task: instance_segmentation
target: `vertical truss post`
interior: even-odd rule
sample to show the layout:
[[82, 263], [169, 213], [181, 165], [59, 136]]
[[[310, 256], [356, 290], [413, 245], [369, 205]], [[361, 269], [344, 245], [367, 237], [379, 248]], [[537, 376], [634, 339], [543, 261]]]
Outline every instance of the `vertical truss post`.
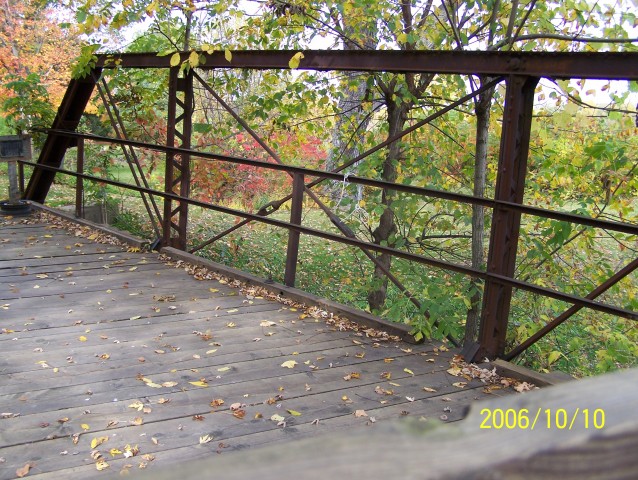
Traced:
[[[502, 128], [495, 196], [496, 200], [520, 204], [523, 202], [535, 88], [539, 78], [513, 75], [507, 78], [505, 105]], [[479, 336], [479, 347], [472, 360], [500, 357], [504, 352], [512, 293], [512, 287], [501, 284], [495, 279], [488, 278], [486, 282]], [[520, 225], [521, 213], [498, 205], [493, 211], [487, 267], [487, 272], [496, 275], [510, 277], [514, 276]]]
[[[75, 214], [76, 218], [83, 218], [83, 199], [84, 195], [83, 182], [83, 178], [79, 175], [76, 179], [76, 185]], [[84, 143], [85, 143], [83, 138], [78, 138], [77, 143], [77, 161], [76, 170], [78, 174], [84, 174]]]
[[[180, 76], [180, 69], [176, 67], [170, 69], [167, 129], [167, 146], [189, 149], [191, 145], [193, 102], [193, 76], [191, 71]], [[164, 201], [163, 230], [163, 245], [186, 250], [187, 244], [188, 202], [174, 202], [168, 197]], [[169, 152], [166, 159], [165, 178], [165, 191], [185, 197], [190, 195], [190, 155]]]
[[[289, 230], [285, 271], [284, 280], [284, 284], [290, 287], [294, 287], [295, 283], [299, 247], [300, 235], [299, 231]], [[302, 218], [303, 200], [305, 185], [304, 176], [301, 174], [294, 174], [293, 179], [293, 186], [292, 201], [290, 223], [294, 225], [301, 225]]]

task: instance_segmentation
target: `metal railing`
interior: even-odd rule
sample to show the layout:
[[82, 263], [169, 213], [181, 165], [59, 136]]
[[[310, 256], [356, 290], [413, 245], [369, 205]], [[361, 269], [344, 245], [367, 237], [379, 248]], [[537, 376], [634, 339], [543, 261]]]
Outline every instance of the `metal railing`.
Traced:
[[[549, 210], [523, 204], [534, 90], [540, 76], [638, 79], [638, 54], [514, 54], [473, 52], [392, 52], [304, 52], [306, 61], [300, 68], [320, 70], [408, 71], [412, 72], [477, 73], [494, 78], [482, 87], [430, 115], [391, 138], [330, 171], [286, 165], [278, 156], [195, 70], [180, 77], [179, 69], [171, 68], [169, 87], [169, 139], [166, 146], [129, 139], [105, 81], [99, 81], [102, 68], [110, 68], [112, 58], [101, 56], [91, 77], [72, 82], [37, 162], [20, 162], [35, 168], [24, 198], [44, 201], [55, 173], [77, 178], [78, 206], [84, 179], [140, 192], [159, 243], [187, 250], [188, 205], [192, 205], [238, 217], [243, 220], [206, 241], [190, 248], [191, 252], [198, 251], [250, 222], [259, 222], [289, 231], [284, 280], [285, 285], [294, 286], [298, 260], [300, 235], [308, 235], [359, 248], [420, 311], [424, 310], [421, 302], [391, 271], [380, 264], [374, 254], [384, 254], [485, 281], [485, 288], [478, 344], [464, 346], [467, 359], [490, 357], [513, 358], [583, 308], [638, 321], [638, 312], [597, 301], [599, 296], [638, 268], [637, 258], [584, 297], [554, 290], [515, 278], [514, 271], [521, 215], [528, 215], [638, 236], [638, 225]], [[482, 198], [452, 192], [395, 183], [341, 173], [346, 169], [430, 122], [499, 83], [505, 83], [505, 103], [495, 198]], [[489, 208], [493, 212], [487, 268], [482, 270], [362, 240], [311, 189], [327, 180], [331, 180]], [[285, 197], [262, 206], [254, 213], [190, 198], [190, 163], [192, 159], [237, 164], [283, 172], [292, 177], [292, 192]], [[272, 158], [272, 162], [195, 150], [190, 146], [193, 81], [199, 82]], [[566, 302], [572, 306], [514, 349], [505, 353], [506, 334], [513, 288]], [[133, 173], [135, 185], [89, 175], [82, 171], [84, 141], [104, 142], [120, 146]], [[116, 136], [109, 137], [77, 132], [80, 115], [96, 86], [109, 114]], [[253, 52], [235, 52], [232, 65], [213, 54], [204, 68], [287, 68], [290, 52], [266, 52], [265, 57]], [[135, 153], [139, 148], [166, 155], [165, 190], [151, 189]], [[341, 233], [337, 234], [301, 225], [303, 203], [306, 196], [311, 198]], [[121, 55], [117, 68], [167, 68], [166, 59], [152, 55]], [[73, 145], [78, 147], [78, 171], [60, 168], [64, 152]], [[292, 201], [290, 222], [269, 217], [287, 201]], [[155, 201], [158, 197], [164, 201], [163, 214]]]

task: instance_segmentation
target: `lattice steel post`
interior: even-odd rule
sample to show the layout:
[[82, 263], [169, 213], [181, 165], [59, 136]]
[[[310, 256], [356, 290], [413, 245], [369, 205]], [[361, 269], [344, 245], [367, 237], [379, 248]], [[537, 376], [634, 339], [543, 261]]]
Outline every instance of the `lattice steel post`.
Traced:
[[[168, 114], [167, 127], [167, 145], [189, 149], [191, 145], [193, 102], [193, 77], [191, 72], [180, 75], [180, 68], [171, 68], [169, 80]], [[186, 251], [187, 243], [188, 204], [184, 202], [175, 202], [167, 197], [164, 202], [163, 231], [163, 245], [177, 248]], [[165, 191], [188, 198], [190, 191], [190, 155], [184, 154], [168, 153], [166, 158], [165, 179]]]
[[[539, 79], [535, 77], [519, 76], [513, 75], [507, 78], [506, 93], [495, 195], [496, 200], [521, 204], [523, 200], [534, 99], [534, 91]], [[500, 357], [504, 352], [512, 292], [512, 287], [501, 284], [496, 280], [487, 279], [485, 289], [479, 337], [479, 348], [472, 360]], [[487, 268], [488, 273], [509, 277], [514, 277], [521, 213], [499, 206], [493, 212]]]

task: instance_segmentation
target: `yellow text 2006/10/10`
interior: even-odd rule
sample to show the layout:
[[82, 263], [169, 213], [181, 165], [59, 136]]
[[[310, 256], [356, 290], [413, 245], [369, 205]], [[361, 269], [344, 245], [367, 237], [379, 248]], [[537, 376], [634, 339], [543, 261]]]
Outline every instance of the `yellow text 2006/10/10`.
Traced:
[[557, 409], [543, 408], [539, 407], [535, 412], [525, 408], [519, 409], [494, 409], [484, 408], [479, 412], [483, 418], [480, 425], [480, 429], [493, 429], [497, 430], [504, 429], [534, 430], [536, 428], [541, 428], [563, 430], [571, 430], [580, 426], [586, 429], [602, 429], [605, 425], [605, 413], [603, 409], [584, 409], [576, 408], [570, 411], [561, 408]]

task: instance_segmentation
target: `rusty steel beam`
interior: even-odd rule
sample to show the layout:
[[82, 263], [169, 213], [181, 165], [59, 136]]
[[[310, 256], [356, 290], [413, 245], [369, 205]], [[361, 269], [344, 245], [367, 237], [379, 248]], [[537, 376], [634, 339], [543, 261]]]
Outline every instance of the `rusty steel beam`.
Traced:
[[[535, 88], [538, 82], [538, 77], [512, 76], [507, 78], [503, 122], [495, 194], [495, 199], [516, 204], [522, 204], [526, 177]], [[489, 277], [486, 282], [479, 335], [479, 348], [472, 360], [501, 357], [504, 352], [512, 292], [512, 287]], [[487, 273], [513, 278], [515, 271], [521, 214], [520, 212], [497, 205], [493, 212], [487, 267]]]
[[[76, 130], [85, 109], [93, 93], [96, 84], [95, 80], [100, 74], [101, 69], [94, 69], [96, 76], [90, 75], [82, 79], [75, 79], [71, 80], [64, 96], [52, 125], [52, 128], [72, 131]], [[48, 135], [39, 155], [38, 164], [55, 167], [60, 167], [68, 148], [75, 145], [75, 139], [68, 137], [53, 135]], [[55, 171], [40, 168], [36, 166], [31, 176], [24, 195], [25, 199], [35, 201], [44, 204], [55, 175]]]
[[[300, 237], [300, 232], [291, 229], [289, 230], [284, 279], [284, 284], [290, 287], [294, 287], [295, 283], [299, 249]], [[290, 217], [290, 223], [293, 225], [301, 225], [303, 205], [303, 199], [305, 187], [304, 177], [300, 174], [294, 174], [293, 177], [292, 203]]]
[[[504, 360], [509, 361], [516, 357], [546, 335], [575, 314], [580, 311], [583, 307], [579, 305], [573, 305], [544, 326], [522, 343], [503, 356]], [[588, 294], [585, 298], [593, 300], [598, 297], [620, 281], [628, 276], [638, 268], [638, 258], [636, 258]]]
[[[351, 175], [344, 178], [343, 174], [336, 173], [343, 165], [333, 171], [326, 171], [268, 162], [261, 160], [219, 154], [175, 147], [165, 146], [134, 140], [130, 140], [69, 131], [46, 129], [34, 129], [55, 135], [66, 136], [73, 138], [83, 138], [97, 141], [148, 149], [153, 151], [183, 153], [200, 158], [254, 166], [273, 170], [290, 172], [318, 178], [306, 184], [307, 189], [315, 186], [323, 179], [331, 179], [341, 182], [345, 180], [349, 183], [380, 188], [386, 188], [407, 193], [463, 203], [473, 205], [480, 205], [490, 208], [495, 208], [499, 206], [505, 210], [510, 210], [530, 215], [585, 225], [596, 228], [601, 228], [633, 235], [638, 235], [638, 224], [605, 220], [572, 213], [558, 212], [541, 208], [501, 200], [475, 197], [468, 195], [447, 191], [401, 184], [394, 184], [389, 182]], [[279, 200], [282, 204], [291, 199], [291, 194]], [[208, 244], [192, 249], [196, 250]]]
[[[89, 180], [132, 190], [171, 199], [177, 202], [184, 202], [200, 207], [282, 228], [295, 230], [299, 232], [339, 243], [390, 255], [433, 267], [456, 272], [484, 280], [490, 279], [495, 283], [508, 286], [551, 298], [636, 321], [638, 321], [638, 312], [622, 308], [570, 294], [564, 293], [509, 277], [487, 272], [462, 265], [448, 262], [360, 240], [353, 237], [344, 236], [300, 225], [293, 225], [284, 221], [266, 217], [239, 210], [189, 198], [182, 197], [173, 193], [161, 191], [85, 174], [81, 175], [73, 171], [41, 164], [40, 168], [74, 177], [82, 176], [85, 180]], [[39, 165], [34, 162], [19, 159], [20, 163], [34, 167]]]
[[[167, 155], [165, 167], [165, 191], [173, 193], [181, 197], [188, 197], [190, 193], [190, 164], [191, 156], [190, 152], [192, 128], [193, 94], [193, 79], [192, 72], [186, 73], [181, 77], [179, 68], [171, 68], [169, 80], [169, 94], [167, 128], [167, 146], [180, 148], [177, 150], [166, 150]], [[170, 246], [182, 250], [186, 250], [187, 242], [188, 202], [179, 201], [174, 209], [171, 197], [164, 197], [163, 234], [162, 242], [164, 246]]]
[[[118, 138], [129, 139], [125, 125], [110, 89], [105, 79], [102, 79], [97, 85], [99, 94], [109, 117], [113, 130]], [[129, 145], [120, 145], [122, 151], [137, 186], [143, 185], [148, 188], [149, 184], [147, 180], [139, 160], [133, 147]], [[154, 197], [142, 193], [141, 198], [143, 202], [153, 229], [157, 237], [161, 236], [158, 224], [162, 224], [162, 217]]]
[[[298, 69], [306, 70], [332, 71], [405, 72], [496, 76], [513, 74], [557, 78], [614, 79], [638, 80], [638, 52], [527, 52], [431, 51], [313, 50], [304, 50]], [[297, 51], [270, 50], [266, 51], [232, 51], [232, 60], [228, 62], [223, 51], [211, 53], [199, 52], [207, 61], [197, 68], [205, 69], [232, 68], [253, 69], [288, 69], [290, 60]], [[103, 54], [98, 56], [97, 66], [105, 68], [115, 67], [122, 68], [170, 68], [170, 56], [158, 56], [154, 53], [131, 53], [127, 54]], [[186, 60], [191, 52], [182, 52], [182, 59]]]

